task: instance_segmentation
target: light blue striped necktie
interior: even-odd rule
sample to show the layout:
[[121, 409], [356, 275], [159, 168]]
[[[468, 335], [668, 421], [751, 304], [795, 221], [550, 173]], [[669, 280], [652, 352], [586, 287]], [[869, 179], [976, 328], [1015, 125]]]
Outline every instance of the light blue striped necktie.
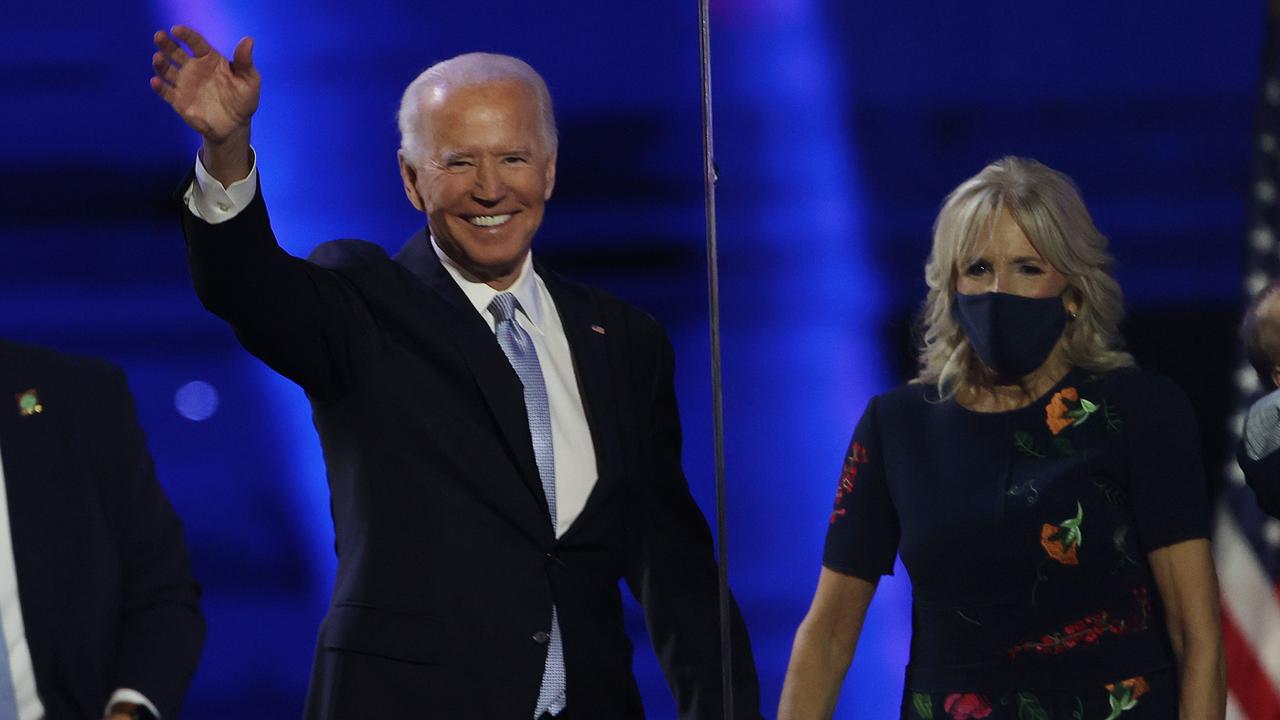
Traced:
[[[497, 341], [522, 382], [527, 416], [537, 467], [546, 498], [553, 531], [557, 522], [555, 486], [555, 469], [550, 409], [545, 384], [536, 350], [530, 336], [516, 321], [515, 311], [519, 306], [513, 294], [507, 292], [496, 295], [488, 307], [495, 319], [495, 330]], [[540, 718], [544, 713], [559, 714], [566, 707], [566, 683], [563, 650], [557, 612], [553, 604], [547, 655], [534, 718]]]

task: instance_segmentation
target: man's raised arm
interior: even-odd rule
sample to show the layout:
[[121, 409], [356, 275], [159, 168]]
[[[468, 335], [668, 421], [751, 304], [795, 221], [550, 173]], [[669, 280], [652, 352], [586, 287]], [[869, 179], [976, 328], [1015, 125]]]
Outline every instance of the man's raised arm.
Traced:
[[[193, 284], [203, 306], [231, 324], [245, 348], [316, 396], [333, 396], [345, 391], [370, 365], [380, 349], [376, 326], [364, 301], [339, 270], [361, 262], [360, 252], [329, 251], [326, 255], [336, 259], [323, 267], [286, 254], [277, 244], [257, 182], [249, 140], [251, 119], [259, 105], [261, 78], [252, 61], [253, 39], [246, 37], [237, 44], [230, 60], [213, 49], [206, 39], [190, 27], [174, 26], [170, 32], [156, 32], [151, 87], [203, 139], [194, 179], [184, 202], [183, 224]], [[362, 245], [354, 250], [381, 254], [380, 248]]]

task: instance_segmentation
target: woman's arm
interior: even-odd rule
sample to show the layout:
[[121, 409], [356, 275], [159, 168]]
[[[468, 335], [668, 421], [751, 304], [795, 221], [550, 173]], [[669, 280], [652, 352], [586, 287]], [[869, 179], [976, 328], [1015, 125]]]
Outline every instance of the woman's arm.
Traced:
[[1180, 681], [1180, 720], [1222, 720], [1225, 716], [1226, 688], [1226, 674], [1219, 609], [1219, 591], [1209, 541], [1204, 538], [1175, 543], [1152, 551], [1148, 557], [1166, 613], [1167, 629], [1177, 661]]
[[832, 717], [842, 681], [853, 658], [857, 642], [868, 608], [876, 589], [876, 583], [823, 568], [811, 606], [797, 631], [782, 693], [778, 716], [779, 720], [806, 720]]

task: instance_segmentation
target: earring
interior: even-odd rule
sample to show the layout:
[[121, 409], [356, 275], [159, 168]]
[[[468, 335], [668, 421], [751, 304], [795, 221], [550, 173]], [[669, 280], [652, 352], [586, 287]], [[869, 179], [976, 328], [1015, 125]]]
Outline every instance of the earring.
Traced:
[[1073, 310], [1068, 310], [1068, 316], [1071, 321], [1077, 320], [1079, 316], [1077, 312]]

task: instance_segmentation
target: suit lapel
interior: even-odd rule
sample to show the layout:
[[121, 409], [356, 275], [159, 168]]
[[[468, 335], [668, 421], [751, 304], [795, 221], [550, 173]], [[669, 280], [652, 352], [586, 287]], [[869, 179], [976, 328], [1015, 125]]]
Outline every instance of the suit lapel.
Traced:
[[599, 306], [585, 288], [569, 282], [535, 262], [536, 269], [553, 298], [567, 338], [596, 456], [597, 480], [582, 511], [564, 537], [574, 534], [585, 524], [620, 480], [621, 450], [615, 398], [611, 378], [607, 339], [608, 325]]
[[527, 488], [535, 499], [549, 527], [550, 517], [536, 465], [524, 402], [523, 386], [488, 326], [436, 256], [425, 229], [411, 238], [394, 259], [422, 280], [432, 293], [445, 302], [453, 311], [440, 318], [432, 318], [432, 322], [443, 321], [447, 326], [447, 334], [454, 340], [475, 377], [481, 392], [502, 436], [505, 445]]

